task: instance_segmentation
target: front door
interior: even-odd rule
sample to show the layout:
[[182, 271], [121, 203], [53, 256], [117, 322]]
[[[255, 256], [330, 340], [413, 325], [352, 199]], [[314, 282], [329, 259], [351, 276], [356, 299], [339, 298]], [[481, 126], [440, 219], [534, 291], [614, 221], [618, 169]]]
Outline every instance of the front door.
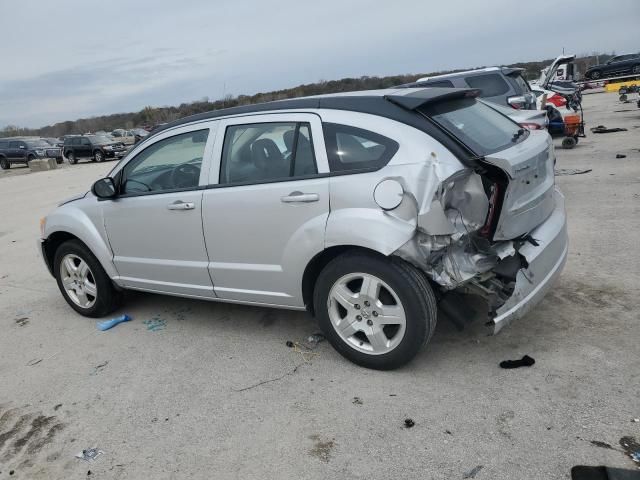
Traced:
[[113, 260], [119, 275], [119, 282], [126, 287], [188, 296], [213, 297], [213, 287], [208, 271], [208, 259], [203, 235], [201, 211], [202, 205], [201, 173], [204, 167], [208, 173], [207, 146], [213, 142], [214, 134], [209, 127], [199, 125], [166, 132], [131, 158], [116, 174], [119, 192], [115, 199], [102, 202], [105, 227], [113, 253]]
[[218, 138], [214, 151], [209, 187], [204, 191], [203, 206], [203, 223], [207, 249], [210, 259], [210, 271], [217, 297], [228, 300], [287, 306], [303, 306], [301, 281], [305, 267], [313, 257], [324, 249], [324, 233], [329, 211], [328, 167], [319, 116], [311, 114], [274, 114], [224, 120], [220, 122]]

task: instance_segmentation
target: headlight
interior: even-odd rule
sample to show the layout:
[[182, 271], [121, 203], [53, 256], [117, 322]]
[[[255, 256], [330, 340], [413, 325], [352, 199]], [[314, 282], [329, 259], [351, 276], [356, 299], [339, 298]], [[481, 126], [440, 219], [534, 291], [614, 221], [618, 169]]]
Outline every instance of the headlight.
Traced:
[[113, 148], [113, 146], [111, 146], [108, 145], [103, 147], [105, 150], [112, 150]]
[[40, 156], [44, 156], [45, 154], [45, 150], [37, 150], [39, 149], [35, 150], [35, 153]]

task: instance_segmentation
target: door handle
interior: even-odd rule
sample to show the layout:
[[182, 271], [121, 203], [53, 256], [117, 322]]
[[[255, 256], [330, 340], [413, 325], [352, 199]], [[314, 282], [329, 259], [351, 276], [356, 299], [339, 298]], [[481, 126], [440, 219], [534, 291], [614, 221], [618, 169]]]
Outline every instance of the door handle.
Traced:
[[288, 195], [280, 198], [283, 203], [308, 203], [315, 202], [319, 200], [319, 195], [315, 193], [304, 193], [299, 191], [294, 191]]
[[177, 201], [173, 203], [166, 206], [170, 210], [191, 210], [195, 209], [195, 203], [191, 202], [187, 202]]

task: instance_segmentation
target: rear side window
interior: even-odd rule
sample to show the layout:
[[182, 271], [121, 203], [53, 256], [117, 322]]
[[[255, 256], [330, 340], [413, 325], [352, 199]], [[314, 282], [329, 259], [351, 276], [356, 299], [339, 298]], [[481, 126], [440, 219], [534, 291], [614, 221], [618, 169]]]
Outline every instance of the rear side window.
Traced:
[[219, 184], [234, 183], [264, 183], [275, 180], [284, 180], [289, 178], [313, 175], [317, 173], [310, 127], [308, 123], [286, 122], [276, 122], [236, 125], [227, 127], [224, 141]]
[[355, 127], [330, 123], [323, 123], [323, 129], [330, 170], [333, 172], [369, 169], [378, 169], [387, 164], [399, 148], [399, 144], [394, 140], [373, 132]]
[[8, 147], [8, 142], [4, 141], [0, 141], [0, 149], [4, 149]]
[[[524, 93], [530, 92], [531, 90], [527, 81], [523, 78], [521, 74], [514, 74], [509, 76], [516, 85], [519, 94]], [[556, 75], [561, 75], [563, 74], [562, 70], [558, 70]]]
[[492, 97], [505, 94], [509, 91], [509, 87], [501, 75], [494, 73], [490, 73], [488, 74], [484, 74], [466, 77], [465, 80], [468, 85], [473, 88], [479, 89], [481, 92], [480, 97]]
[[453, 88], [454, 87], [453, 83], [449, 80], [438, 80], [436, 81], [420, 82], [421, 87], [424, 83], [424, 86], [431, 87], [449, 88]]
[[519, 125], [490, 107], [471, 98], [465, 98], [448, 102], [444, 102], [429, 106], [421, 111], [470, 148], [476, 155], [488, 155], [506, 149], [523, 140], [527, 136], [526, 132], [522, 133]]

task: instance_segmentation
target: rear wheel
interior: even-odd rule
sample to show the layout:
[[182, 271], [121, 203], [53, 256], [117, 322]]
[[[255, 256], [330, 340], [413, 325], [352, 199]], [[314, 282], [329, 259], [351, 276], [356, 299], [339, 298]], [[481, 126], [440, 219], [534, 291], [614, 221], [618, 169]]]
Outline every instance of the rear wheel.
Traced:
[[314, 292], [314, 303], [320, 327], [336, 350], [345, 357], [355, 363], [368, 368], [387, 370], [397, 368], [412, 360], [431, 336], [435, 328], [437, 309], [433, 292], [423, 275], [411, 265], [399, 259], [381, 257], [359, 252], [344, 254], [331, 261], [319, 275]]
[[101, 317], [115, 310], [121, 302], [121, 293], [115, 289], [110, 279], [96, 258], [86, 246], [77, 240], [70, 240], [60, 245], [55, 254], [54, 263], [54, 274], [61, 293], [69, 305], [80, 314], [90, 317]]
[[33, 160], [35, 159], [35, 156], [31, 155], [30, 154], [27, 158], [27, 165]]
[[94, 154], [94, 158], [96, 162], [101, 162], [103, 161], [105, 157], [103, 152], [100, 150], [96, 150]]
[[69, 151], [66, 155], [68, 162], [73, 165], [77, 163], [77, 159], [73, 151]]
[[0, 157], [0, 168], [4, 170], [6, 170], [10, 168], [10, 163], [6, 158], [2, 157]]

